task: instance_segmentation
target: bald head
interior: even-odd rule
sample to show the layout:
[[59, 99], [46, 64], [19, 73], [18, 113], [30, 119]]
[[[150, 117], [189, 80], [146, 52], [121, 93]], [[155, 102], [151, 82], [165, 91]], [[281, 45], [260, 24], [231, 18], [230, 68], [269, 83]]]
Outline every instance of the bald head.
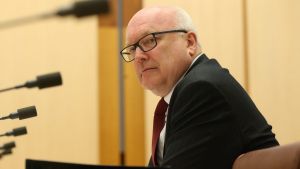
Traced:
[[[177, 7], [163, 6], [155, 6], [153, 7], [147, 7], [142, 9], [135, 14], [131, 19], [128, 24], [127, 28], [126, 37], [131, 37], [132, 33], [136, 34], [139, 32], [149, 33], [157, 31], [167, 30], [174, 29], [183, 29], [185, 30], [194, 32], [197, 37], [197, 32], [194, 26], [191, 18], [187, 12], [181, 8]], [[144, 30], [145, 27], [150, 30]], [[130, 38], [129, 41], [128, 43], [130, 43]]]

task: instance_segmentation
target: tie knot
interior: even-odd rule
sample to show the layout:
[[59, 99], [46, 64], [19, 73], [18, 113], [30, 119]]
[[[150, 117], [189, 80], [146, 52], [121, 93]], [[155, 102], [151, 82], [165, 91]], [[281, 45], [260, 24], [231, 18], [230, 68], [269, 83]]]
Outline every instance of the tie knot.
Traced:
[[159, 115], [163, 115], [163, 117], [165, 112], [166, 112], [168, 105], [165, 101], [164, 98], [161, 98], [157, 105], [155, 112], [155, 116]]

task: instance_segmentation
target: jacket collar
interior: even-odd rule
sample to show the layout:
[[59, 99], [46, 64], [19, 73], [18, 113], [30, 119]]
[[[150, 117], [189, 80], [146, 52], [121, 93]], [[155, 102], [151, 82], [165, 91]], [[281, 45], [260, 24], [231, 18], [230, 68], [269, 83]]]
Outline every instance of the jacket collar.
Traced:
[[184, 76], [185, 76], [197, 65], [203, 62], [208, 60], [208, 57], [203, 53], [201, 54], [200, 55], [200, 56], [194, 61], [190, 67], [186, 72]]

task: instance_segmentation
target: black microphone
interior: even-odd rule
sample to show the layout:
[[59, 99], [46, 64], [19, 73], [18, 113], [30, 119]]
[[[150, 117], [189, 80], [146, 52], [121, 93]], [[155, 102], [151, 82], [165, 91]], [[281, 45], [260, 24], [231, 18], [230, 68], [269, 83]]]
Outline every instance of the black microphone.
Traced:
[[12, 149], [16, 147], [15, 142], [11, 142], [7, 143], [0, 147], [0, 151], [2, 149], [3, 150], [0, 154], [0, 159], [5, 155], [13, 154], [12, 153]]
[[22, 108], [17, 110], [17, 112], [10, 113], [8, 116], [0, 117], [0, 120], [13, 119], [19, 118], [19, 120], [21, 120], [37, 116], [37, 112], [35, 106], [29, 106], [31, 107]]
[[60, 16], [64, 16], [73, 15], [79, 18], [81, 17], [98, 14], [104, 14], [109, 12], [109, 9], [108, 0], [87, 0], [83, 1], [78, 1], [71, 5], [72, 6], [62, 8], [56, 11], [55, 14], [55, 15]]
[[6, 149], [0, 153], [0, 159], [2, 159], [4, 155], [8, 155], [12, 154], [12, 149]]
[[1, 146], [0, 149], [4, 150], [7, 149], [11, 149], [15, 147], [16, 147], [16, 146], [15, 142], [8, 142], [10, 143], [6, 143]]
[[27, 134], [27, 131], [26, 127], [18, 127], [20, 128], [16, 128], [11, 131], [7, 132], [3, 134], [0, 134], [0, 138], [2, 136], [18, 136]]
[[62, 7], [55, 11], [27, 17], [20, 18], [3, 22], [0, 22], [0, 29], [2, 29], [16, 26], [28, 23], [45, 19], [51, 18], [56, 16], [61, 17], [72, 15], [76, 16], [77, 18], [81, 18], [87, 16], [93, 15], [106, 14], [108, 13], [110, 9], [109, 5], [108, 0], [80, 0], [82, 1], [77, 1], [70, 5], [66, 7]]
[[23, 84], [19, 85], [17, 85], [13, 87], [2, 89], [1, 88], [0, 93], [3, 92], [15, 89], [23, 88], [24, 87], [29, 88], [38, 87], [40, 89], [62, 85], [62, 78], [60, 72], [53, 72], [55, 73], [44, 74], [46, 75], [41, 75], [37, 76], [36, 80], [32, 80], [28, 81]]

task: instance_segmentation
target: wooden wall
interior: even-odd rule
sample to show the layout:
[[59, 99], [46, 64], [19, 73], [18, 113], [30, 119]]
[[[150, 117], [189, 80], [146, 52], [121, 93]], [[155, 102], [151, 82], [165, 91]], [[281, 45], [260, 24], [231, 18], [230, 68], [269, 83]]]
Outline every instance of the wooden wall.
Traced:
[[[110, 1], [112, 10], [109, 16], [100, 16], [99, 33], [99, 78], [100, 88], [99, 92], [100, 116], [100, 164], [145, 165], [145, 156], [144, 117], [144, 99], [143, 90], [138, 83], [131, 63], [124, 63], [119, 53], [120, 49], [118, 47], [118, 26], [117, 22], [118, 10], [118, 1]], [[140, 9], [142, 5], [140, 0], [125, 0], [123, 3], [123, 25], [121, 29], [125, 28], [131, 16]], [[119, 86], [120, 82], [120, 76], [123, 80], [123, 84], [122, 88], [124, 92], [124, 124], [122, 127], [119, 121], [123, 119], [120, 115], [121, 106], [119, 101], [120, 99], [120, 90]], [[118, 63], [121, 58], [123, 66], [121, 75], [119, 75], [119, 71]], [[125, 137], [121, 137], [121, 131], [120, 127], [123, 128]], [[124, 143], [124, 150], [122, 153], [121, 142]]]

